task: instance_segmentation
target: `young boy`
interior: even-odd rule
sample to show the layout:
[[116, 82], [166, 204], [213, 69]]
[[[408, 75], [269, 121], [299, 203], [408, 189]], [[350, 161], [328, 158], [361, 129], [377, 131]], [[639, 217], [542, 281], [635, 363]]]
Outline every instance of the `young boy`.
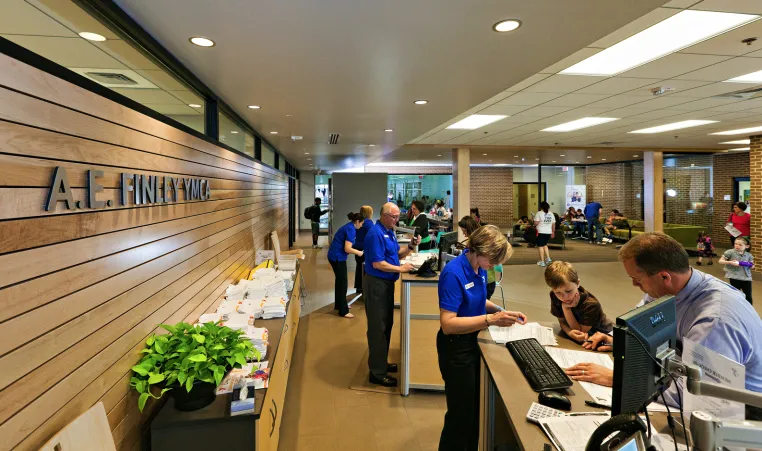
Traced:
[[752, 304], [752, 284], [751, 269], [754, 268], [754, 258], [752, 254], [747, 251], [750, 246], [750, 242], [746, 237], [740, 236], [735, 239], [734, 244], [734, 248], [726, 251], [720, 259], [719, 263], [725, 265], [725, 272], [730, 284], [744, 293], [748, 302]]
[[610, 333], [613, 328], [613, 323], [606, 316], [599, 301], [590, 293], [580, 286], [580, 281], [578, 275], [570, 263], [561, 261], [555, 261], [548, 265], [544, 273], [546, 284], [553, 289], [550, 293], [551, 305], [551, 313], [558, 318], [561, 329], [565, 332], [568, 337], [579, 343], [583, 343], [587, 338], [597, 332]]

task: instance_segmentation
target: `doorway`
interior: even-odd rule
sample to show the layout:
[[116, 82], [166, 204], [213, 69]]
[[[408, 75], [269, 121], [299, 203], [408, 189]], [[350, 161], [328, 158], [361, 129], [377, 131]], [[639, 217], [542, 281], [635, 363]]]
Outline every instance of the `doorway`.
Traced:
[[750, 212], [750, 207], [749, 203], [750, 197], [750, 177], [734, 177], [734, 193], [733, 202], [743, 202], [747, 204], [747, 208], [746, 212]]
[[546, 183], [543, 181], [538, 189], [538, 183], [532, 182], [515, 182], [513, 185], [513, 212], [514, 220], [517, 220], [523, 216], [532, 217], [539, 208], [539, 203], [546, 199]]

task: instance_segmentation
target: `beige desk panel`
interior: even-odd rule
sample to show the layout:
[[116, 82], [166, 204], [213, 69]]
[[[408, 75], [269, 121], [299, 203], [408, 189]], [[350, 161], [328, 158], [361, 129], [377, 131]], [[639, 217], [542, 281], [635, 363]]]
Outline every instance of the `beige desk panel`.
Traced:
[[444, 390], [444, 384], [439, 370], [436, 346], [436, 336], [439, 329], [439, 321], [431, 320], [421, 320], [411, 319], [410, 324], [410, 381], [411, 385], [417, 385], [421, 384], [441, 386]]

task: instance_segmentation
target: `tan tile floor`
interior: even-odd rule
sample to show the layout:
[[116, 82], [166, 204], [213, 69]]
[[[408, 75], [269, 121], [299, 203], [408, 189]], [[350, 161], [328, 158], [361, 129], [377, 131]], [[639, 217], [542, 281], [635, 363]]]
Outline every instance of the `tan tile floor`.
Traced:
[[[295, 346], [280, 433], [280, 451], [305, 450], [315, 451], [436, 450], [446, 407], [443, 393], [413, 392], [409, 397], [354, 391], [347, 388], [366, 350], [366, 325], [362, 302], [357, 302], [351, 311], [357, 316], [351, 320], [338, 317], [333, 310], [333, 274], [326, 258], [327, 248], [326, 237], [321, 237], [322, 250], [314, 252], [304, 238], [299, 243], [307, 255], [303, 267], [308, 293]], [[643, 295], [633, 286], [619, 263], [575, 263], [585, 287], [601, 300], [608, 316], [615, 317], [631, 309]], [[548, 290], [543, 281], [542, 269], [535, 265], [507, 266], [503, 284], [508, 308], [524, 311], [530, 315], [530, 320], [550, 321]], [[722, 278], [722, 267], [716, 265], [699, 268]], [[758, 295], [757, 310], [762, 302], [762, 283], [754, 282], [754, 289]], [[392, 346], [399, 346], [399, 329], [395, 324]], [[350, 294], [353, 290], [353, 262], [350, 263]], [[563, 259], [563, 253], [556, 252], [554, 258]]]

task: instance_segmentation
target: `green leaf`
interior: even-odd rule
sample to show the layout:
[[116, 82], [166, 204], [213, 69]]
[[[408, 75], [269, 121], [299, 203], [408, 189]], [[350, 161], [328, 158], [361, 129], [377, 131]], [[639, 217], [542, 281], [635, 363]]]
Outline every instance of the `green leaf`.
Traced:
[[193, 337], [198, 343], [203, 344], [205, 341], [206, 337], [200, 334], [192, 334]]
[[141, 353], [153, 354], [153, 350], [150, 348], [144, 348], [144, 349], [139, 352]]
[[236, 362], [242, 366], [247, 364], [245, 363], [247, 363], [243, 353], [236, 353], [234, 356]]
[[193, 386], [194, 376], [192, 375], [190, 375], [186, 381], [185, 385], [187, 392], [190, 392]]
[[166, 330], [172, 334], [176, 334], [177, 332], [177, 328], [166, 324], [161, 324], [160, 327]]
[[151, 335], [148, 339], [147, 338], [146, 345], [150, 347], [151, 346], [154, 344], [155, 339], [155, 335]]
[[149, 377], [148, 382], [150, 384], [155, 384], [160, 382], [164, 380], [165, 376], [163, 374], [149, 373]]
[[183, 385], [188, 377], [186, 373], [181, 371], [181, 372], [178, 373], [177, 378], [178, 381], [180, 385]]
[[224, 345], [221, 344], [217, 344], [212, 347], [211, 346], [211, 350], [221, 350], [225, 349]]
[[230, 367], [234, 367], [236, 363], [236, 359], [232, 357], [227, 357], [226, 359], [230, 366]]
[[140, 365], [137, 365], [132, 367], [132, 371], [142, 376], [144, 376], [148, 375], [149, 372], [148, 369]]
[[224, 377], [224, 370], [221, 369], [221, 367], [217, 367], [214, 371], [214, 377], [216, 386], [217, 384], [218, 386]]
[[192, 362], [205, 362], [207, 361], [207, 357], [203, 354], [194, 354], [196, 355], [189, 356], [188, 359], [189, 360]]
[[182, 344], [175, 350], [179, 353], [183, 353], [190, 352], [192, 348], [188, 345], [186, 344]]
[[161, 342], [157, 341], [154, 344], [154, 348], [156, 352], [160, 354], [164, 354], [165, 350], [164, 346]]
[[142, 412], [148, 399], [151, 395], [148, 393], [141, 393], [138, 400], [138, 405], [140, 412]]

